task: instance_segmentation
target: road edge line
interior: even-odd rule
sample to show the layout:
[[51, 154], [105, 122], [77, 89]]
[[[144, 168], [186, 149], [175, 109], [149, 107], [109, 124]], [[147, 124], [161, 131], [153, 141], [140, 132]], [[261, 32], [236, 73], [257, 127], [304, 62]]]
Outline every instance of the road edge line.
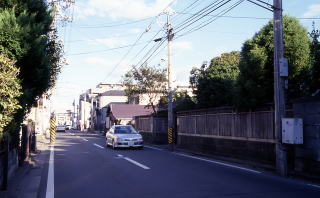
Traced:
[[48, 172], [47, 184], [46, 193], [46, 198], [54, 198], [54, 145], [52, 145], [51, 144], [50, 149], [49, 165]]
[[262, 172], [246, 168], [238, 166], [233, 165], [226, 163], [221, 162], [213, 160], [211, 160], [203, 158], [192, 156], [180, 153], [174, 152], [175, 155], [183, 156], [186, 157], [199, 160], [204, 161], [211, 163], [212, 163], [225, 166], [228, 167], [234, 168], [250, 172], [258, 174], [261, 174]]

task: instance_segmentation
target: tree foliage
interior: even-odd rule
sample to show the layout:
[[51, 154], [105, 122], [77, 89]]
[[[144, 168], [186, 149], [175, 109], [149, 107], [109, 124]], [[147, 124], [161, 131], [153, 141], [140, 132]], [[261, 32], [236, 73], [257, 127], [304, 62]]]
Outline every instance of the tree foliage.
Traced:
[[311, 93], [313, 93], [320, 89], [320, 40], [319, 42], [320, 34], [320, 30], [318, 30], [315, 28], [315, 24], [313, 22], [313, 29], [309, 34], [311, 38], [311, 43], [310, 47], [311, 51], [311, 80], [310, 89]]
[[166, 69], [159, 68], [147, 66], [148, 65], [144, 65], [138, 68], [137, 69], [134, 65], [131, 70], [126, 73], [123, 78], [123, 83], [125, 86], [125, 92], [128, 98], [128, 101], [131, 101], [134, 97], [146, 95], [148, 100], [148, 106], [152, 107], [155, 114], [156, 112], [156, 106], [160, 97], [166, 93], [166, 85], [167, 80], [166, 75]]
[[4, 55], [0, 54], [0, 142], [4, 134], [4, 128], [12, 121], [14, 113], [15, 113], [17, 109], [21, 108], [21, 107], [18, 103], [18, 98], [21, 94], [21, 87], [18, 78], [17, 78], [19, 71], [20, 70], [15, 67], [15, 62], [4, 56]]
[[14, 118], [7, 128], [14, 130], [14, 126], [19, 126], [23, 119], [26, 113], [32, 106], [35, 102], [37, 97], [41, 96], [52, 87], [55, 83], [57, 76], [61, 69], [62, 65], [62, 45], [58, 40], [56, 31], [52, 28], [53, 16], [46, 0], [2, 0], [0, 3], [0, 53], [15, 61], [15, 65], [19, 71], [18, 77], [22, 93], [19, 98], [19, 103], [22, 108], [15, 113]]
[[[186, 110], [190, 110], [195, 108], [196, 104], [194, 100], [187, 92], [188, 91], [175, 91], [173, 95], [173, 109], [175, 112], [180, 111]], [[158, 106], [160, 108], [167, 108], [168, 104], [168, 93], [167, 93], [161, 97], [159, 101]]]
[[239, 73], [239, 69], [240, 53], [235, 51], [229, 53], [225, 53], [218, 57], [213, 58], [210, 64], [207, 68], [203, 65], [198, 69], [194, 68], [191, 72], [190, 82], [193, 87], [195, 87], [194, 92], [196, 96], [199, 107], [211, 107], [233, 105], [233, 95], [235, 83]]
[[[237, 83], [238, 103], [240, 106], [253, 107], [264, 103], [273, 101], [273, 52], [274, 48], [273, 41], [273, 23], [271, 21], [266, 25], [251, 39], [245, 42], [242, 48], [239, 69], [240, 67], [240, 75]], [[310, 43], [306, 29], [301, 25], [297, 19], [287, 16], [283, 16], [283, 35], [285, 52], [284, 56], [288, 59], [289, 69], [288, 84], [289, 86], [287, 92], [289, 98], [296, 98], [306, 95], [308, 91], [308, 86], [305, 80], [308, 75], [309, 65]]]

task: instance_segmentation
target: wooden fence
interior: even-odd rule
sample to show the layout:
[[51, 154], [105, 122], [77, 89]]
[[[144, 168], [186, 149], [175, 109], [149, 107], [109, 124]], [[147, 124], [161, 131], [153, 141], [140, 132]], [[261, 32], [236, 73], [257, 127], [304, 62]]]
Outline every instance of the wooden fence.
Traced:
[[139, 116], [135, 117], [135, 127], [142, 135], [144, 139], [144, 141], [151, 143], [160, 144], [166, 144], [167, 142], [167, 130], [168, 126], [167, 117], [160, 117], [149, 115], [145, 116]]
[[209, 109], [193, 111], [181, 112], [177, 112], [177, 131], [179, 136], [194, 136], [201, 137], [240, 140], [263, 142], [267, 142], [272, 143], [276, 142], [276, 138], [274, 130], [274, 111], [270, 108], [256, 111], [242, 112], [238, 112], [233, 109], [226, 109]]
[[136, 117], [135, 118], [135, 128], [139, 131], [143, 132], [162, 133], [166, 133], [167, 131], [168, 124], [167, 123], [167, 118], [165, 117], [147, 116], [138, 116]]

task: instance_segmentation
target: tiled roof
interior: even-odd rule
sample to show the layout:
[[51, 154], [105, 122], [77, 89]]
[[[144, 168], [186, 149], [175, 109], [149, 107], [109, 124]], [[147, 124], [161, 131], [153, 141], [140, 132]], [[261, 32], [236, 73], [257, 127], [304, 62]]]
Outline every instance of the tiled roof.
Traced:
[[105, 92], [101, 94], [99, 95], [101, 96], [125, 96], [125, 92], [122, 90], [110, 90]]
[[115, 118], [132, 118], [135, 116], [144, 115], [148, 115], [152, 113], [153, 113], [153, 111], [151, 107], [147, 109], [145, 105], [129, 104], [110, 104], [110, 110]]

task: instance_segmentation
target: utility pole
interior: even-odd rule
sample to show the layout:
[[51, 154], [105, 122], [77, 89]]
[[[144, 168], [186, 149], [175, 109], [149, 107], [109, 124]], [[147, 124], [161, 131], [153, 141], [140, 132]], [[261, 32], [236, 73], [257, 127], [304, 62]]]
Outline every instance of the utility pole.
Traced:
[[284, 49], [283, 36], [282, 13], [282, 0], [273, 0], [274, 27], [273, 25], [274, 31], [274, 92], [275, 114], [275, 133], [278, 141], [276, 144], [276, 168], [278, 173], [282, 176], [287, 176], [287, 155], [286, 146], [282, 142], [282, 120], [285, 116], [285, 85], [285, 79], [287, 74], [282, 74], [283, 69], [287, 69], [284, 63]]
[[85, 94], [84, 97], [84, 106], [83, 104], [84, 108], [84, 117], [83, 115], [84, 123], [84, 129], [86, 129], [86, 92], [83, 94]]
[[170, 15], [168, 11], [167, 13], [167, 21], [166, 25], [167, 29], [168, 51], [167, 63], [168, 75], [168, 143], [170, 147], [171, 152], [172, 151], [174, 150], [175, 134], [173, 130], [174, 126], [173, 121], [173, 107], [172, 105], [173, 101], [173, 97], [172, 78], [171, 57], [172, 55], [171, 47], [171, 43], [174, 35], [173, 33], [173, 29], [171, 26], [170, 19]]

